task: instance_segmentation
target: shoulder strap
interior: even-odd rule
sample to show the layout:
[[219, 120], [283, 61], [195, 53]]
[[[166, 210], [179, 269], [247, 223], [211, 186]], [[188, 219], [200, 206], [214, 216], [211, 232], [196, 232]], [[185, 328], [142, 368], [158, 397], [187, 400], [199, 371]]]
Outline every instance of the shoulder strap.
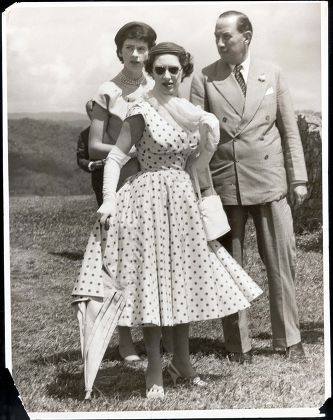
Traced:
[[[202, 198], [200, 186], [198, 176], [197, 169], [195, 168], [191, 168], [192, 177], [194, 182], [195, 191], [198, 197], [200, 203], [202, 200]], [[209, 168], [210, 167], [205, 167], [203, 172], [208, 176], [209, 184], [209, 186], [213, 189], [214, 189], [211, 175]]]

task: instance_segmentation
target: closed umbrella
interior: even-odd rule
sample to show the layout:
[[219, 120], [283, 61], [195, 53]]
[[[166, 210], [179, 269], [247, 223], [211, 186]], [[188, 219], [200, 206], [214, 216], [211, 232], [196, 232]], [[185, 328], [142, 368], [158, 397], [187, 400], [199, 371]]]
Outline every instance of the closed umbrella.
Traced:
[[[100, 225], [97, 220], [89, 239], [87, 249], [84, 256], [80, 274], [74, 286], [72, 294], [75, 298], [77, 313], [77, 318], [79, 322], [81, 349], [84, 365], [85, 389], [86, 392], [85, 399], [90, 399], [93, 386], [97, 373], [110, 340], [125, 306], [125, 300], [121, 290], [117, 288], [115, 276], [111, 274], [110, 269], [117, 267], [117, 259], [110, 258], [106, 256], [103, 262], [104, 251], [109, 239], [105, 231]], [[103, 285], [107, 285], [107, 290]], [[79, 297], [81, 293], [83, 296]]]
[[90, 399], [93, 385], [99, 368], [106, 350], [117, 324], [125, 305], [125, 301], [121, 291], [115, 290], [113, 295], [105, 299], [98, 313], [89, 335], [87, 337], [84, 347], [84, 366], [85, 388], [86, 394], [84, 399]]

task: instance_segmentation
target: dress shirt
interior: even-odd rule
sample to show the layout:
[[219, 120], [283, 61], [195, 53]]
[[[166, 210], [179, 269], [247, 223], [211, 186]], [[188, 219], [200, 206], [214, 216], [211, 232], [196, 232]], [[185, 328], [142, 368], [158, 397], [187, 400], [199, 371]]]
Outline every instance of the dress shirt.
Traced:
[[[242, 65], [242, 68], [241, 73], [243, 77], [245, 84], [247, 84], [248, 74], [249, 74], [250, 60], [250, 55], [249, 53], [247, 57], [242, 63], [238, 63]], [[236, 65], [234, 64], [229, 64], [230, 67], [232, 72], [233, 72]]]

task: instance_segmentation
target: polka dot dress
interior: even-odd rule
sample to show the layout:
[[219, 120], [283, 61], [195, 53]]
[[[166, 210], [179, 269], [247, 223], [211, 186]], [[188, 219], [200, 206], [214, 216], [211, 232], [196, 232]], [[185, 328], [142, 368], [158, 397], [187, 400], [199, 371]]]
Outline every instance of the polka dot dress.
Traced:
[[142, 137], [136, 145], [141, 171], [128, 179], [117, 194], [117, 213], [111, 219], [110, 229], [106, 231], [96, 222], [89, 239], [80, 273], [72, 293], [76, 299], [85, 298], [102, 299], [115, 288], [122, 290], [125, 298], [125, 307], [118, 324], [123, 326], [150, 325], [171, 326], [177, 324], [223, 317], [248, 307], [250, 302], [262, 292], [247, 274], [217, 241], [207, 243], [201, 220], [196, 198], [189, 175], [184, 169], [187, 160], [198, 140], [188, 137], [185, 131], [177, 130], [158, 114], [148, 102], [142, 101], [130, 110], [129, 115], [141, 114], [145, 121], [145, 129]]

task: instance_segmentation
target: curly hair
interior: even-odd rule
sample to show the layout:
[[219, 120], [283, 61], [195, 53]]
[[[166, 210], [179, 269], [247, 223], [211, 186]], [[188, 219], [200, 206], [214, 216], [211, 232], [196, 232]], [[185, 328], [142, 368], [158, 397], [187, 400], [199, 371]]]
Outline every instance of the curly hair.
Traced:
[[167, 54], [171, 54], [177, 56], [178, 58], [183, 71], [182, 74], [182, 82], [186, 77], [190, 76], [193, 71], [193, 59], [190, 53], [189, 53], [184, 50], [184, 52], [168, 52], [156, 54], [151, 54], [149, 53], [148, 59], [145, 63], [145, 69], [147, 73], [151, 76], [153, 75], [153, 66], [156, 59], [158, 57], [161, 55]]

